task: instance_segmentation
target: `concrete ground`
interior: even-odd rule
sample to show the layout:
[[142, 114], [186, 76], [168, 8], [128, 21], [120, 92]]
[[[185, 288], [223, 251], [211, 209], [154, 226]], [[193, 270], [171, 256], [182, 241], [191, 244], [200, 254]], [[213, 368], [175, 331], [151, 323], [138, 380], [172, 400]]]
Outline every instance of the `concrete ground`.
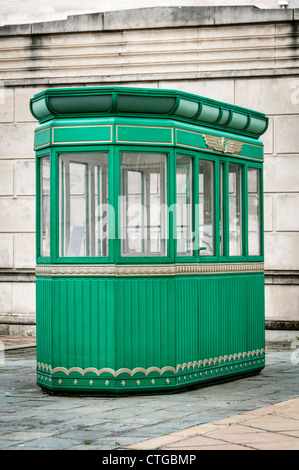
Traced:
[[52, 396], [41, 390], [35, 383], [35, 337], [20, 337], [0, 337], [0, 413], [0, 450], [122, 450], [126, 453], [141, 450], [160, 450], [164, 452], [207, 450], [299, 450], [299, 350], [288, 344], [268, 344], [266, 350], [266, 368], [258, 375], [171, 395], [137, 396], [114, 398], [104, 397]]

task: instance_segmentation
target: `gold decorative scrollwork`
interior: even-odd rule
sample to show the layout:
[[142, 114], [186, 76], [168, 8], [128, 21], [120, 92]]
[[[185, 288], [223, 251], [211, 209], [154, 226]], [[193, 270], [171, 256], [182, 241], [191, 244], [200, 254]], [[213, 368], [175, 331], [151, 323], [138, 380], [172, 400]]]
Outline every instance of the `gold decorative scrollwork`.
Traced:
[[251, 272], [262, 272], [264, 269], [264, 263], [256, 263], [222, 263], [208, 264], [194, 263], [186, 264], [164, 265], [147, 266], [147, 265], [98, 265], [78, 265], [74, 266], [70, 265], [36, 266], [36, 275], [45, 276], [165, 276], [195, 274], [209, 274]]
[[243, 143], [239, 141], [218, 136], [206, 134], [203, 135], [206, 144], [209, 149], [209, 150], [213, 150], [218, 152], [231, 154], [234, 155], [239, 155], [242, 149]]
[[[247, 360], [256, 356], [261, 356], [265, 353], [265, 349], [259, 349], [251, 351], [227, 355], [208, 359], [179, 364], [176, 367], [168, 366], [161, 368], [153, 366], [147, 369], [141, 367], [137, 367], [133, 369], [123, 368], [116, 370], [109, 368], [98, 369], [91, 367], [84, 369], [77, 367], [73, 367], [69, 369], [62, 367], [56, 367], [52, 369], [52, 376], [61, 372], [68, 376], [74, 372], [78, 373], [83, 376], [91, 372], [99, 377], [105, 373], [109, 373], [116, 378], [122, 374], [126, 374], [131, 377], [138, 373], [141, 373], [147, 376], [152, 372], [156, 372], [157, 374], [162, 375], [166, 372], [172, 372], [175, 376], [179, 371], [188, 370], [193, 370], [197, 367], [213, 366], [218, 365], [222, 362], [222, 363], [243, 359]], [[44, 368], [51, 370], [51, 366], [47, 366], [37, 363], [37, 372]]]

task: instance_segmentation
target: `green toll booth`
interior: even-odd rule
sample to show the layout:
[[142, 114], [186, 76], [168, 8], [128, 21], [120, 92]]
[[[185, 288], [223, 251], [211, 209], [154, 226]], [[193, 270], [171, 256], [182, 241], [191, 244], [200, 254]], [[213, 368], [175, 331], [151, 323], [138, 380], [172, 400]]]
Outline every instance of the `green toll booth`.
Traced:
[[51, 88], [34, 96], [29, 103], [32, 114], [39, 122], [35, 131], [36, 171], [36, 265], [37, 381], [38, 385], [50, 392], [106, 395], [168, 393], [257, 373], [265, 367], [263, 205], [263, 145], [259, 138], [267, 130], [268, 118], [261, 113], [180, 91], [122, 87]]

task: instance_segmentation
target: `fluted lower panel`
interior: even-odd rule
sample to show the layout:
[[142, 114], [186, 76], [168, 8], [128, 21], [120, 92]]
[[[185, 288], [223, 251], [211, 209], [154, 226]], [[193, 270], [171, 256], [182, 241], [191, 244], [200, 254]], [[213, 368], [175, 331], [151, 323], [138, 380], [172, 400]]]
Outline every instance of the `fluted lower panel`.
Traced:
[[52, 364], [52, 316], [51, 312], [52, 300], [52, 283], [51, 279], [36, 278], [36, 307], [37, 312], [36, 317], [36, 327], [37, 347], [36, 352], [37, 358], [37, 362], [44, 365], [45, 367], [44, 371], [47, 372], [49, 364]]
[[53, 366], [64, 363], [67, 368], [78, 366], [84, 369], [88, 367], [100, 368], [105, 367], [114, 367], [114, 344], [115, 339], [114, 330], [114, 280], [73, 278], [67, 279], [53, 280], [53, 335]]
[[177, 359], [178, 363], [215, 358], [232, 354], [237, 354], [264, 348], [264, 279], [262, 274], [248, 275], [238, 275], [206, 276], [194, 278], [182, 278], [176, 280], [177, 318]]
[[187, 378], [192, 386], [200, 381], [211, 380], [216, 374], [229, 375], [244, 373], [247, 366], [257, 370], [264, 366], [264, 277], [262, 273], [230, 274], [218, 275], [104, 278], [91, 277], [37, 278], [38, 384], [63, 390], [102, 391], [106, 393], [138, 391], [173, 389], [185, 386]]
[[148, 368], [154, 366], [161, 368], [170, 365], [175, 367], [176, 361], [175, 330], [176, 326], [175, 315], [175, 285], [174, 278], [147, 278], [125, 278], [116, 280], [116, 335], [117, 339], [116, 346], [116, 361], [118, 368], [125, 367], [132, 369], [139, 367]]

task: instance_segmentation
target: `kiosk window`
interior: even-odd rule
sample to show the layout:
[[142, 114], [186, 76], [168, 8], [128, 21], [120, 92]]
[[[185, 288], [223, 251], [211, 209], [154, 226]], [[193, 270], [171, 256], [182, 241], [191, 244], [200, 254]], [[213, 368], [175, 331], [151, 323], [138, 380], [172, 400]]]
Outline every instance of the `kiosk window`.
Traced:
[[177, 231], [177, 252], [179, 256], [193, 255], [192, 236], [193, 236], [192, 229], [192, 158], [190, 157], [178, 155], [176, 162], [176, 203]]
[[224, 256], [224, 163], [220, 162], [219, 165], [219, 209], [220, 207], [219, 216], [219, 230], [220, 250], [220, 256]]
[[229, 166], [229, 256], [242, 256], [242, 181], [242, 167], [239, 165], [230, 163]]
[[165, 154], [139, 153], [121, 153], [121, 252], [122, 256], [166, 256], [167, 252], [167, 225], [166, 221], [167, 213], [166, 180], [166, 166], [167, 158]]
[[73, 257], [108, 256], [108, 155], [104, 153], [90, 154], [65, 154], [61, 155], [59, 160], [60, 186], [60, 256]]
[[40, 248], [40, 256], [45, 257], [50, 257], [50, 160], [49, 156], [45, 156], [39, 158], [40, 166], [40, 227], [41, 231]]
[[199, 244], [200, 256], [214, 256], [214, 162], [199, 159], [199, 164]]
[[261, 215], [261, 193], [260, 182], [261, 178], [260, 174], [260, 170], [256, 168], [248, 168], [248, 246], [249, 256], [261, 256], [261, 228], [260, 223]]

